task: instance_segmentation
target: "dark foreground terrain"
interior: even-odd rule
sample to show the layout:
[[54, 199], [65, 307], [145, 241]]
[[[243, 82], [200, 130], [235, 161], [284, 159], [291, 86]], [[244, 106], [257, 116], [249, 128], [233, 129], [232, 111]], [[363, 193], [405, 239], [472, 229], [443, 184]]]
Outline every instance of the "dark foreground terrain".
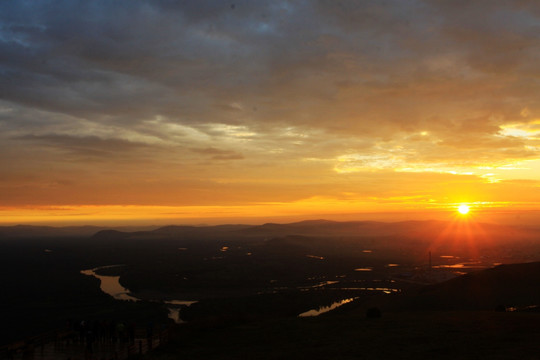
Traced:
[[540, 313], [502, 313], [491, 311], [387, 312], [378, 319], [367, 319], [362, 312], [352, 311], [313, 318], [285, 318], [260, 322], [202, 324], [190, 324], [178, 328], [170, 344], [147, 355], [145, 359], [334, 359], [540, 359]]
[[[134, 323], [141, 327], [150, 322], [164, 326], [173, 325], [163, 300], [189, 300], [198, 302], [180, 309], [180, 318], [186, 322], [174, 326], [170, 343], [144, 356], [148, 358], [230, 359], [235, 358], [264, 359], [301, 358], [328, 359], [432, 358], [509, 359], [540, 359], [540, 285], [540, 232], [533, 228], [524, 229], [463, 222], [407, 222], [397, 223], [351, 222], [342, 223], [321, 220], [287, 224], [267, 224], [260, 226], [233, 225], [210, 227], [173, 226], [151, 229], [54, 228], [0, 227], [0, 268], [2, 276], [1, 339], [4, 346], [43, 333], [65, 328], [67, 323], [80, 320]], [[141, 301], [120, 301], [100, 291], [98, 279], [81, 274], [81, 270], [104, 267], [99, 275], [119, 276], [119, 282]], [[349, 303], [316, 317], [297, 317], [301, 313], [345, 300]], [[365, 318], [370, 307], [382, 311], [382, 318]]]
[[[261, 359], [303, 358], [316, 359], [540, 359], [540, 262], [499, 266], [495, 268], [471, 273], [442, 283], [423, 287], [390, 297], [381, 295], [359, 298], [332, 311], [315, 317], [303, 318], [294, 317], [267, 319], [263, 321], [250, 319], [247, 315], [208, 317], [177, 327], [169, 344], [144, 358], [151, 359], [231, 359], [238, 358]], [[381, 317], [367, 317], [368, 313], [374, 309], [381, 310]]]

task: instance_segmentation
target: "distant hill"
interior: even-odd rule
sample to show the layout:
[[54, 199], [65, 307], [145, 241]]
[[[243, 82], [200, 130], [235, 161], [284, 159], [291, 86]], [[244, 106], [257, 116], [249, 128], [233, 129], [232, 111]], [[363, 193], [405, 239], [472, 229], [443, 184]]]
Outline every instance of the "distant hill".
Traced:
[[310, 220], [286, 224], [267, 223], [259, 226], [254, 226], [240, 231], [246, 234], [286, 235], [326, 235], [330, 234], [337, 235], [344, 234], [351, 235], [372, 234], [383, 235], [389, 233], [384, 229], [387, 224], [381, 222], [363, 221], [341, 222], [325, 220]]
[[470, 235], [506, 234], [509, 235], [524, 234], [525, 231], [513, 227], [482, 223], [468, 222], [454, 222], [430, 220], [422, 221], [385, 222], [367, 221], [354, 221], [342, 222], [323, 220], [311, 220], [285, 224], [269, 223], [244, 229], [239, 232], [247, 234], [286, 235], [324, 235], [369, 236], [408, 235], [433, 237], [434, 235], [443, 234], [446, 236], [452, 236], [457, 233], [466, 233]]
[[69, 237], [74, 236], [104, 238], [142, 238], [149, 239], [172, 238], [189, 238], [193, 239], [212, 238], [257, 237], [265, 238], [280, 237], [292, 235], [313, 236], [377, 237], [398, 235], [402, 237], [413, 237], [419, 239], [447, 239], [468, 238], [478, 240], [529, 238], [538, 238], [540, 234], [539, 229], [523, 229], [507, 226], [472, 222], [450, 222], [430, 220], [426, 221], [383, 222], [369, 221], [353, 221], [341, 222], [319, 219], [284, 224], [270, 223], [255, 226], [247, 225], [189, 226], [178, 226], [174, 225], [159, 227], [152, 226], [146, 227], [115, 227], [81, 226], [60, 227], [20, 225], [0, 227], [0, 238], [61, 237]]
[[[122, 232], [112, 233], [108, 230], [97, 232], [93, 237], [98, 238], [151, 239], [218, 239], [255, 238], [268, 239], [291, 236], [318, 237], [383, 237], [394, 236], [432, 239], [439, 234], [446, 236], [461, 236], [462, 229], [451, 227], [448, 222], [436, 221], [412, 221], [391, 223], [368, 221], [359, 221], [341, 222], [325, 220], [310, 220], [286, 224], [268, 223], [256, 226], [244, 225], [192, 226], [166, 226], [150, 231]], [[516, 233], [514, 229], [502, 229], [496, 225], [482, 224], [478, 225], [481, 231], [477, 229], [467, 229], [467, 234], [475, 236], [489, 234], [505, 234]]]
[[250, 228], [250, 225], [218, 225], [216, 226], [168, 226], [162, 227], [152, 231], [154, 234], [178, 236], [179, 235], [193, 234], [200, 235], [226, 233], [237, 231], [240, 231], [245, 229]]
[[77, 236], [85, 237], [90, 236], [101, 230], [106, 229], [102, 227], [91, 226], [69, 227], [34, 226], [26, 225], [18, 225], [16, 226], [12, 226], [0, 227], [0, 238], [13, 238], [48, 237], [68, 237]]
[[207, 226], [175, 226], [174, 225], [161, 227], [150, 231], [127, 232], [123, 231], [103, 230], [98, 232], [93, 235], [93, 238], [98, 239], [156, 239], [210, 239], [232, 238], [238, 235], [238, 231], [251, 227], [248, 225], [229, 225]]
[[95, 226], [75, 226], [61, 227], [43, 226], [21, 225], [17, 225], [15, 226], [0, 226], [0, 238], [37, 238], [42, 237], [46, 238], [59, 237], [89, 237], [101, 231], [114, 229], [116, 231], [122, 231], [129, 232], [143, 230], [145, 231], [155, 229], [155, 226], [137, 227], [112, 227], [114, 228]]

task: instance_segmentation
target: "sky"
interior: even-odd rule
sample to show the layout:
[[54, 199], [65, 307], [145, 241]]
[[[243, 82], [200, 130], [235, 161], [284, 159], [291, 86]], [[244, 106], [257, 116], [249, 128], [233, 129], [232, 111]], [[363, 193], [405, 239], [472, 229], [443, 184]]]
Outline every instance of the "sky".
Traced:
[[286, 1], [24, 1], [0, 1], [0, 224], [30, 223], [181, 222], [263, 219], [286, 217], [362, 218], [363, 214], [437, 214], [467, 203], [479, 213], [535, 212], [540, 210], [540, 2], [534, 0]]

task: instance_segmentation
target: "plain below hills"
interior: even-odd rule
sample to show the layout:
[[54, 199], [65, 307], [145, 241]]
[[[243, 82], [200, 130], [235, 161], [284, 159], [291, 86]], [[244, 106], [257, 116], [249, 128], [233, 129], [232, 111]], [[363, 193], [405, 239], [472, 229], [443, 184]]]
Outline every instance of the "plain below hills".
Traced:
[[[178, 327], [169, 346], [148, 354], [143, 358], [165, 360], [178, 358], [201, 359], [225, 359], [236, 358], [271, 359], [294, 358], [327, 359], [539, 359], [540, 349], [540, 319], [539, 304], [540, 262], [521, 264], [505, 265], [463, 276], [447, 282], [421, 288], [416, 293], [405, 296], [398, 295], [382, 302], [380, 297], [356, 300], [328, 313], [313, 318], [279, 317], [262, 320], [239, 314], [235, 317], [225, 315], [192, 322]], [[366, 318], [366, 310], [377, 305], [382, 311], [381, 318]], [[507, 311], [500, 311], [499, 302], [505, 302]]]

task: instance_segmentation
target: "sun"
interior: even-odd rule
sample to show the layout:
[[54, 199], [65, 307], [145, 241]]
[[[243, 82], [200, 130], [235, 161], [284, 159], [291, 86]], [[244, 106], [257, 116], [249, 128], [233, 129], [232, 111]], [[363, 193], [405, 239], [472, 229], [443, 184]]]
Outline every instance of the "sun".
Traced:
[[463, 215], [464, 215], [468, 214], [470, 210], [469, 206], [465, 204], [461, 204], [458, 208], [458, 212]]

